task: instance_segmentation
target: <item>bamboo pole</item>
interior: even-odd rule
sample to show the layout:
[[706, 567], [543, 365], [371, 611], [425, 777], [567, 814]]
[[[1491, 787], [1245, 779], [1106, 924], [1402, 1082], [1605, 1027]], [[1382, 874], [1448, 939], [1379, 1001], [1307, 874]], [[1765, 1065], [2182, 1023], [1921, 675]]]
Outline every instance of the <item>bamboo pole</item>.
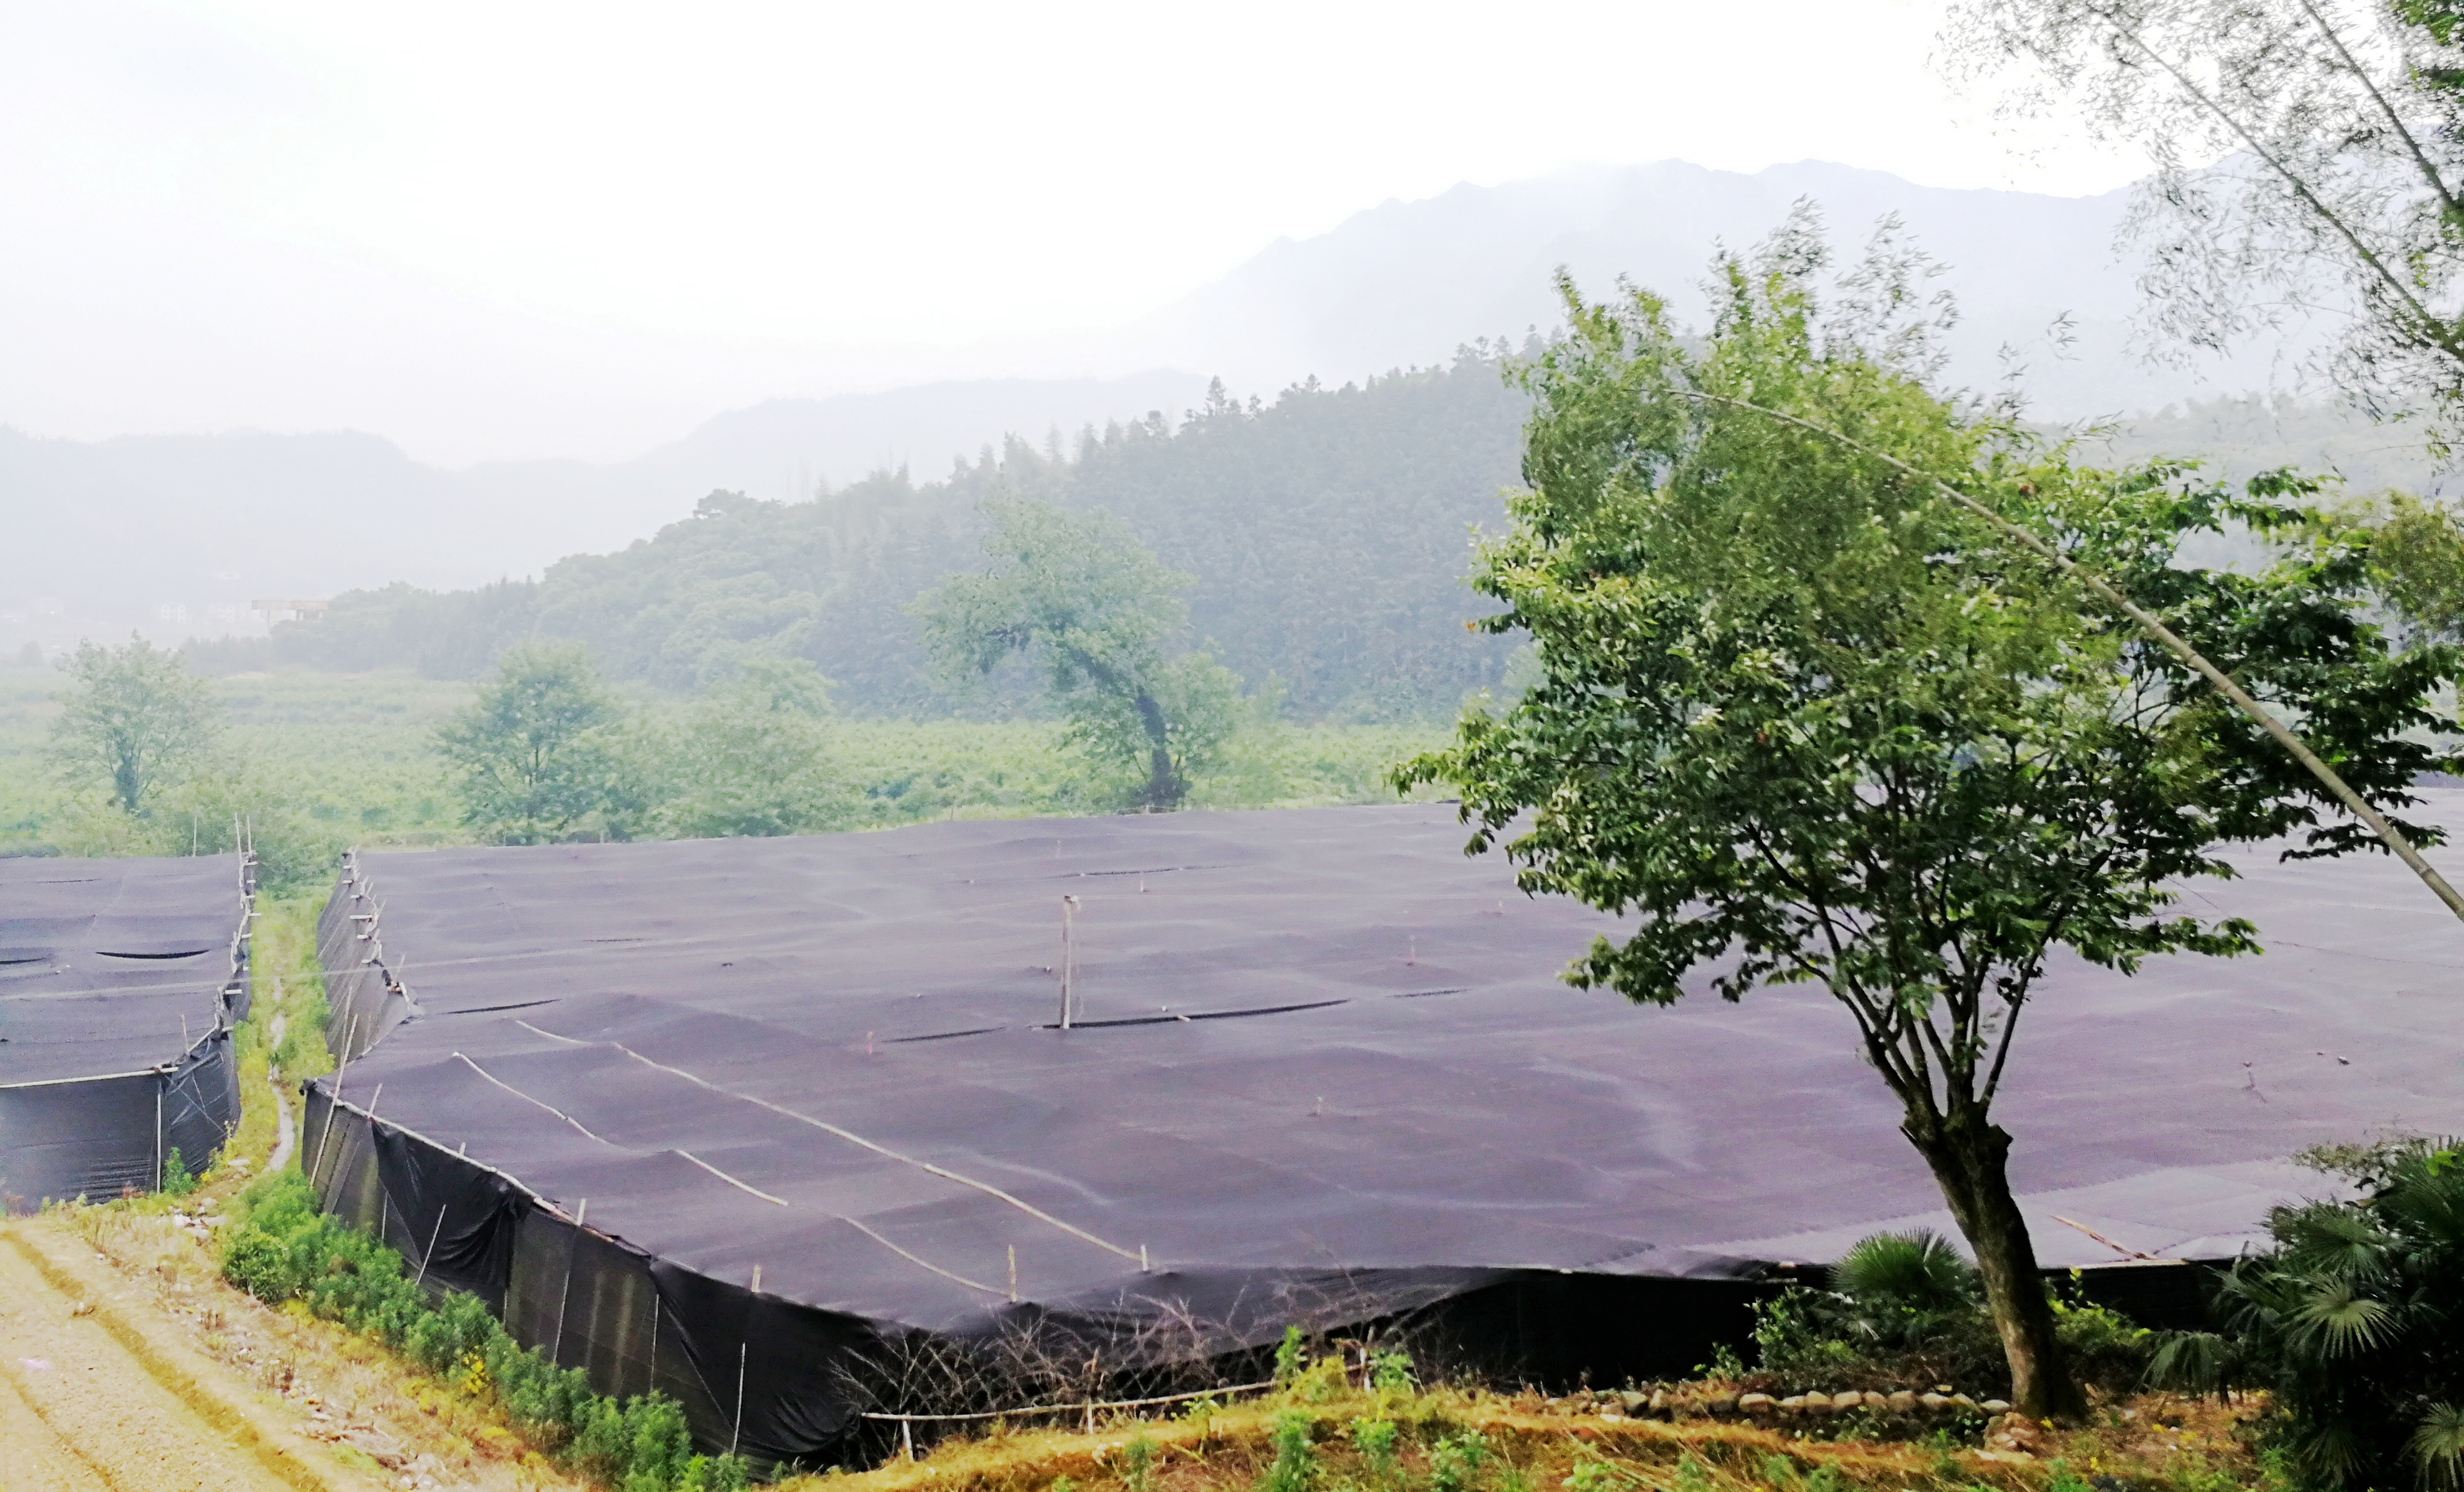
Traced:
[[1873, 458], [1933, 488], [1949, 500], [2052, 564], [2059, 573], [2076, 580], [2136, 624], [2145, 633], [2204, 677], [2237, 710], [2255, 724], [2316, 778], [2344, 807], [2368, 827], [2459, 919], [2464, 919], [2464, 898], [2384, 816], [2380, 814], [2294, 733], [2214, 664], [2100, 576], [2080, 566], [2035, 534], [1936, 477], [1837, 431], [1797, 416], [1734, 398], [1688, 390], [1672, 390], [1678, 397], [1751, 411], [1795, 427]]

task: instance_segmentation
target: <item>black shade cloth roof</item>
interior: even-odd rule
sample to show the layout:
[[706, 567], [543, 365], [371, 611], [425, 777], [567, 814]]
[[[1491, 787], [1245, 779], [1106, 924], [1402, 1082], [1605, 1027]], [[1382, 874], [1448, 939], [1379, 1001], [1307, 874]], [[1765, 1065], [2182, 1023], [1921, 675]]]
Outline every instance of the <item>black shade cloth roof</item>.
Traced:
[[[1612, 921], [1568, 901], [1522, 897], [1500, 856], [1465, 859], [1451, 807], [1415, 806], [957, 823], [830, 837], [366, 854], [385, 955], [417, 1013], [321, 1087], [518, 1181], [601, 1230], [704, 1275], [878, 1322], [965, 1330], [1018, 1297], [1090, 1308], [1134, 1297], [1157, 1276], [1441, 1279], [1430, 1271], [1520, 1268], [1719, 1277], [1772, 1261], [1822, 1261], [1882, 1222], [1947, 1218], [1842, 1010], [1806, 987], [1650, 1009], [1562, 985], [1557, 973]], [[2240, 880], [2189, 888], [2188, 911], [2252, 917], [2270, 952], [2245, 960], [2157, 959], [2127, 978], [2064, 959], [2045, 976], [2000, 1100], [2017, 1186], [2047, 1266], [2109, 1264], [2119, 1256], [2056, 1215], [2151, 1255], [2221, 1258], [2255, 1237], [2270, 1203], [2325, 1187], [2284, 1158], [2302, 1147], [2390, 1129], [2450, 1130], [2464, 1117], [2464, 928], [2386, 857], [2286, 865], [2255, 850]], [[1061, 897], [1074, 894], [1079, 1029], [1057, 1031]], [[2464, 819], [2464, 794], [2431, 790], [2428, 818]]]
[[219, 1024], [224, 990], [234, 976], [234, 942], [241, 930], [246, 902], [239, 856], [96, 860], [31, 857], [0, 859], [0, 1086], [134, 1072], [174, 1064]]

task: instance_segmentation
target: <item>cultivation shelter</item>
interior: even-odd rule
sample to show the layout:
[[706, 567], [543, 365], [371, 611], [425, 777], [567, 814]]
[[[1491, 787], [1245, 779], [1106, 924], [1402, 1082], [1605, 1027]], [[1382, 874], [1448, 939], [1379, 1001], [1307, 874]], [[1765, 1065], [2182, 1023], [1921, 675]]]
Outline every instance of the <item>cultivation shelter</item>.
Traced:
[[51, 1198], [100, 1197], [157, 1188], [174, 1149], [190, 1171], [202, 1171], [239, 1118], [231, 1027], [246, 1016], [250, 867], [239, 854], [211, 857], [98, 860], [32, 857], [0, 859], [0, 1201], [18, 1211]]
[[[864, 1411], [949, 1405], [952, 1352], [1023, 1398], [1057, 1392], [1071, 1361], [1111, 1382], [1269, 1344], [1291, 1320], [1326, 1327], [1411, 1323], [1463, 1352], [1545, 1381], [1684, 1370], [1787, 1265], [1826, 1261], [1874, 1228], [1949, 1223], [1844, 1012], [1809, 987], [1641, 1009], [1557, 977], [1613, 920], [1562, 899], [1523, 897], [1500, 856], [1468, 857], [1451, 806], [946, 823], [832, 837], [368, 853], [348, 864], [321, 927], [341, 1070], [312, 1085], [302, 1155], [329, 1206], [382, 1233], [427, 1279], [484, 1294], [517, 1333], [617, 1394], [655, 1387], [682, 1400], [703, 1443], [776, 1461], [845, 1455]], [[2098, 1269], [2116, 1291], [2186, 1277], [2175, 1261], [2230, 1257], [2258, 1237], [2267, 1206], [2321, 1184], [2284, 1157], [2383, 1127], [2453, 1128], [2464, 1064], [2464, 929], [2385, 858], [2289, 865], [2255, 851], [2240, 880], [2188, 889], [2189, 909], [2255, 919], [2270, 952], [2247, 960], [2155, 959], [2133, 979], [2066, 961], [2048, 971], [1999, 1106], [2044, 1263]]]

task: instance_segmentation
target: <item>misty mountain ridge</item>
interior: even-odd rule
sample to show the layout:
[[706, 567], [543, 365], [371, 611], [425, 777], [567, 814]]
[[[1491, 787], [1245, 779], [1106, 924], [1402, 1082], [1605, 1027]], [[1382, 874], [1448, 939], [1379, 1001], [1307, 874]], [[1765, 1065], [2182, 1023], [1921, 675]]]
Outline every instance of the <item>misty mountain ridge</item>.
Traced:
[[[1921, 250], [1946, 264], [1962, 318], [1946, 339], [1948, 383], [1984, 387], [2001, 377], [2004, 347], [2018, 349], [2035, 410], [2050, 418], [2106, 415], [2265, 384], [2286, 349], [2263, 347], [2200, 370], [2149, 366], [2131, 355], [2132, 274], [2111, 247], [2126, 194], [2079, 198], [1921, 187], [1883, 173], [1806, 162], [1749, 175], [1671, 163], [1577, 171], [1375, 207], [1311, 239], [1278, 241], [1222, 278], [1132, 326], [1041, 346], [980, 349], [967, 356], [1010, 366], [1015, 376], [919, 384], [884, 392], [772, 400], [723, 412], [627, 461], [529, 460], [448, 469], [413, 460], [386, 439], [357, 433], [135, 436], [97, 442], [49, 441], [0, 429], [0, 480], [22, 564], [0, 568], [0, 647], [141, 627], [166, 638], [255, 630], [252, 599], [329, 594], [398, 581], [442, 589], [541, 572], [563, 555], [611, 551], [654, 533], [714, 489], [787, 498], [900, 466], [928, 477], [1017, 433], [1029, 441], [1198, 406], [1210, 372], [1241, 393], [1272, 391], [1315, 377], [1331, 386], [1391, 369], [1440, 366], [1474, 339], [1547, 331], [1562, 319], [1551, 277], [1563, 265], [1589, 296], [1609, 295], [1619, 276], [1667, 295], [1683, 315], [1698, 318], [1714, 246], [1743, 249], [1766, 236], [1801, 198], [1819, 204], [1838, 263], [1853, 262], [1878, 217], [1896, 213]], [[2064, 316], [2073, 332], [2066, 349], [2045, 335]], [[1067, 367], [1106, 376], [1051, 377]]]

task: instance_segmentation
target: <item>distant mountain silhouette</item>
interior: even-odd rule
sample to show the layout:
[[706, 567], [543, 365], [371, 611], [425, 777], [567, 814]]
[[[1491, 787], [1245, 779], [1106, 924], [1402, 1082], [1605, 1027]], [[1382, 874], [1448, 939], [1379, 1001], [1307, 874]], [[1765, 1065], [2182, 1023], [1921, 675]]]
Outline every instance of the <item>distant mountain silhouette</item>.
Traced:
[[778, 401], [717, 416], [689, 436], [627, 463], [495, 462], [454, 472], [420, 464], [382, 438], [362, 433], [150, 436], [90, 442], [35, 439], [0, 427], [0, 481], [11, 539], [0, 556], [0, 642], [12, 647], [32, 636], [52, 653], [81, 636], [121, 635], [133, 626], [165, 640], [257, 629], [252, 600], [319, 596], [397, 581], [444, 589], [538, 572], [565, 554], [617, 550], [689, 514], [699, 497], [720, 488], [770, 499], [809, 496], [823, 480], [843, 484], [874, 470], [912, 466], [923, 478], [1015, 430], [1033, 440], [1162, 409], [1173, 418], [1203, 398], [1204, 378], [1162, 371], [1111, 380], [996, 380], [922, 385], [885, 393]]
[[[1311, 373], [1330, 378], [1442, 360], [1462, 341], [1552, 327], [1562, 319], [1551, 278], [1562, 265], [1594, 298], [1612, 293], [1619, 276], [1661, 295], [1698, 319], [1708, 308], [1701, 292], [1716, 247], [1745, 251], [1768, 235], [1801, 198], [1819, 208], [1840, 266], [1854, 261], [1884, 214], [1894, 214], [1945, 273], [1931, 284], [1955, 296], [1962, 321], [1946, 340], [1952, 382], [1976, 387], [1998, 382], [2006, 344], [2019, 356], [2034, 409], [2052, 418], [2123, 413], [2267, 385], [2280, 349], [2273, 344], [2188, 369], [2148, 365], [2130, 346], [2128, 323], [2139, 303], [2132, 266], [2114, 248], [2128, 193], [2080, 198], [1919, 186], [1889, 174], [1810, 161], [1745, 174], [1671, 163], [1593, 169], [1489, 187], [1463, 185], [1427, 201], [1385, 203], [1311, 240], [1281, 242], [1133, 330], [1133, 347], [1153, 362], [1220, 371], [1237, 386], [1270, 387]], [[2070, 345], [2057, 348], [2049, 329], [2068, 315]]]
[[[1040, 446], [1048, 432], [1194, 407], [1214, 373], [1243, 398], [1315, 377], [1331, 386], [1399, 366], [1441, 364], [1465, 341], [1551, 330], [1560, 319], [1551, 276], [1564, 265], [1589, 295], [1609, 294], [1620, 276], [1667, 296], [1689, 317], [1706, 313], [1701, 290], [1715, 245], [1743, 249], [1765, 237], [1800, 198], [1820, 206], [1840, 263], [1854, 260], [1879, 217], [1892, 213], [1947, 271], [1936, 282], [1961, 303], [1947, 377], [1969, 387], [1995, 383], [2013, 350], [2035, 414], [2056, 419], [2123, 413], [2267, 385], [2291, 355], [2281, 344], [2191, 369], [2149, 365], [2128, 344], [2134, 273], [2112, 247], [2126, 194], [2076, 198], [1921, 187], [1885, 174], [1809, 161], [1746, 175], [1674, 163], [1580, 171], [1375, 207], [1313, 239], [1277, 242], [1220, 280], [1129, 327], [1047, 341], [957, 350], [949, 365], [1008, 367], [1020, 376], [917, 384], [887, 392], [775, 401], [715, 415], [689, 435], [625, 462], [521, 461], [443, 471], [370, 434], [153, 436], [89, 442], [37, 439], [0, 428], [0, 499], [13, 540], [0, 555], [0, 649], [142, 627], [167, 640], [248, 629], [247, 601], [403, 581], [454, 587], [538, 571], [564, 554], [616, 550], [684, 516], [715, 487], [779, 499], [904, 465], [925, 479], [1012, 431]], [[626, 369], [600, 365], [587, 386], [621, 386]], [[1112, 372], [1112, 377], [1032, 377], [1064, 368]], [[2067, 317], [2066, 345], [2048, 330]]]

